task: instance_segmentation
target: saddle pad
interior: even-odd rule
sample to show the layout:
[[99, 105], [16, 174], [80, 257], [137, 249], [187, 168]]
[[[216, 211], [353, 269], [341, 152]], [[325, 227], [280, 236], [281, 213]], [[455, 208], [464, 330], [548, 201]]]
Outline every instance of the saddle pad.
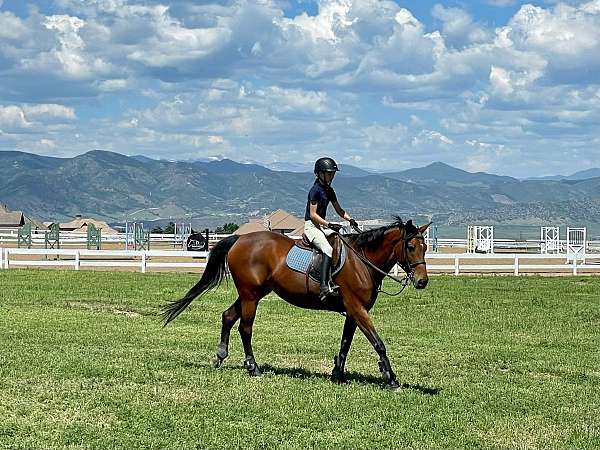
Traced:
[[[298, 272], [306, 274], [307, 271], [311, 265], [311, 261], [315, 258], [309, 275], [315, 282], [320, 282], [320, 274], [322, 254], [313, 250], [305, 250], [294, 245], [288, 253], [286, 258], [286, 262], [289, 268]], [[338, 264], [332, 268], [332, 277], [336, 275], [342, 268], [346, 259], [346, 247], [342, 245]]]

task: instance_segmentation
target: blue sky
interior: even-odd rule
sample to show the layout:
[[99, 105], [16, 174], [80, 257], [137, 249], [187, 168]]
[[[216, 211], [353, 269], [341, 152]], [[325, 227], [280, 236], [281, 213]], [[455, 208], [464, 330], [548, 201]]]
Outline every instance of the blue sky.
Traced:
[[400, 170], [440, 161], [471, 171], [483, 171], [521, 177], [571, 173], [600, 165], [600, 0], [578, 2], [489, 0], [480, 2], [341, 0], [226, 0], [222, 1], [86, 0], [0, 0], [0, 150], [21, 150], [49, 156], [72, 156], [96, 149], [168, 159], [227, 158], [267, 165], [285, 162], [308, 163], [325, 154], [341, 162], [377, 170]]

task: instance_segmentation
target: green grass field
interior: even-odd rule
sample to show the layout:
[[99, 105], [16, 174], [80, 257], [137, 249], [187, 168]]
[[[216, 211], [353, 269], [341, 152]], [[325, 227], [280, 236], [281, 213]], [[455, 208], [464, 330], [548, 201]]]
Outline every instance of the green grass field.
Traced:
[[335, 386], [328, 379], [339, 344], [343, 320], [340, 315], [295, 309], [272, 295], [261, 302], [254, 329], [254, 348], [257, 361], [267, 373], [261, 378], [250, 378], [242, 367], [243, 352], [236, 326], [232, 333], [230, 357], [220, 370], [209, 366], [220, 332], [220, 313], [236, 298], [231, 283], [197, 301], [168, 327], [162, 328], [156, 316], [160, 305], [183, 294], [198, 278], [192, 274], [149, 274], [44, 270], [0, 270], [0, 448], [46, 449], [53, 448], [395, 448], [600, 449], [599, 388], [600, 277], [433, 277], [424, 292], [407, 289], [399, 299], [382, 295], [371, 314], [401, 383], [408, 386], [396, 393], [384, 389], [377, 366], [377, 357], [362, 334], [358, 331], [347, 362], [350, 383]]

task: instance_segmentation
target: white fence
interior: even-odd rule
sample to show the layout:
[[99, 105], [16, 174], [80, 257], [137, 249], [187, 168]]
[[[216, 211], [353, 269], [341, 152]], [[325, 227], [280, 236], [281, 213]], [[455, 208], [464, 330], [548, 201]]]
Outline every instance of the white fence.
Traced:
[[[518, 275], [525, 272], [542, 273], [571, 273], [575, 275], [583, 271], [600, 274], [600, 255], [596, 254], [585, 255], [590, 263], [582, 264], [575, 259], [568, 262], [564, 254], [555, 254], [551, 255], [543, 254], [474, 254], [464, 253], [456, 254], [434, 253], [426, 253], [427, 271], [452, 271], [456, 275], [467, 272], [477, 272], [492, 273], [503, 272]], [[431, 262], [438, 260], [451, 261], [451, 264], [436, 264]], [[398, 267], [393, 270], [397, 273]], [[598, 264], [592, 264], [595, 260]]]
[[[492, 247], [496, 250], [540, 252], [544, 244], [544, 240], [515, 240], [494, 238]], [[87, 240], [87, 234], [83, 233], [67, 231], [60, 231], [60, 242], [61, 248], [70, 247], [85, 247]], [[150, 234], [151, 245], [172, 246], [176, 248], [181, 248], [181, 242], [176, 240], [175, 234]], [[439, 248], [452, 248], [467, 249], [469, 240], [462, 238], [450, 239], [438, 238], [437, 243]], [[17, 230], [0, 230], [0, 246], [17, 245]], [[102, 234], [102, 244], [122, 244], [124, 249], [126, 238], [124, 233], [117, 234]], [[34, 247], [44, 247], [44, 231], [37, 230], [32, 232], [32, 243]], [[586, 252], [600, 252], [600, 241], [588, 241]], [[211, 234], [209, 236], [209, 244], [213, 245], [220, 240], [231, 235], [227, 234]], [[559, 252], [567, 252], [567, 240], [559, 240], [557, 244]], [[432, 238], [427, 244], [432, 248]], [[292, 238], [300, 238], [301, 236], [290, 236]]]
[[[0, 269], [7, 269], [17, 266], [63, 267], [78, 270], [82, 267], [137, 268], [144, 274], [147, 268], [201, 269], [206, 267], [206, 259], [209, 252], [199, 252], [152, 250], [145, 251], [64, 249], [48, 249], [0, 248]], [[195, 258], [202, 259], [202, 261], [153, 261], [154, 258], [160, 259], [185, 258]], [[39, 258], [25, 258], [21, 256], [36, 256]], [[51, 257], [57, 259], [47, 259]]]
[[[68, 231], [60, 231], [60, 246], [84, 246], [87, 242], [87, 233]], [[182, 247], [181, 235], [169, 234], [150, 234], [150, 239], [152, 244], [162, 243], [179, 247]], [[17, 244], [17, 230], [0, 230], [0, 245]], [[102, 233], [102, 244], [110, 243], [123, 244], [123, 248], [125, 247], [126, 237], [126, 233], [112, 234], [106, 234]], [[44, 246], [45, 242], [45, 230], [32, 230], [32, 245], [37, 246]], [[213, 244], [226, 237], [231, 236], [228, 234], [217, 234], [211, 233], [209, 236], [209, 243]], [[130, 240], [132, 239], [130, 233]]]
[[[8, 269], [14, 267], [60, 267], [78, 270], [83, 267], [132, 268], [144, 272], [148, 269], [203, 269], [206, 265], [207, 252], [168, 251], [160, 250], [138, 251], [69, 249], [34, 249], [0, 248], [0, 269]], [[566, 255], [562, 254], [547, 255], [529, 254], [479, 254], [457, 253], [426, 253], [427, 267], [431, 273], [448, 272], [457, 275], [468, 272], [495, 273], [510, 273], [517, 275], [527, 272], [546, 273], [571, 273], [575, 275], [583, 272], [600, 274], [600, 254], [585, 254], [587, 263], [582, 265], [575, 259], [566, 263]], [[188, 259], [200, 259], [200, 261], [176, 261], [183, 258]], [[402, 270], [395, 266], [393, 273], [398, 274]], [[598, 264], [592, 264], [595, 259]]]

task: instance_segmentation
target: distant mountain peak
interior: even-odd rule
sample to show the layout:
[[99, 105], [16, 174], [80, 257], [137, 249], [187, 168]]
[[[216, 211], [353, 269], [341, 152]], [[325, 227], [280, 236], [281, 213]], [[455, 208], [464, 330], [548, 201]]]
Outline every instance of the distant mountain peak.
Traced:
[[440, 167], [451, 168], [456, 169], [456, 168], [446, 163], [440, 161], [436, 161], [424, 166], [427, 167], [432, 167], [430, 168]]

